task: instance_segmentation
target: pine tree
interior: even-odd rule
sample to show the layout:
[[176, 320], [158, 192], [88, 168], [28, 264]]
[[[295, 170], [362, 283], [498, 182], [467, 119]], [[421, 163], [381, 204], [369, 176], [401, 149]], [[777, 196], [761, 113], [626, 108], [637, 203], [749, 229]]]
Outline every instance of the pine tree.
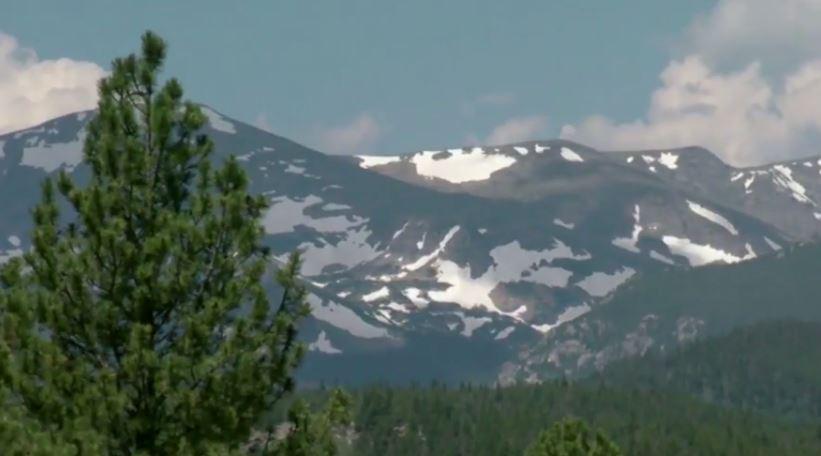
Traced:
[[264, 441], [251, 450], [250, 454], [269, 453], [274, 456], [335, 456], [341, 453], [336, 445], [338, 440], [343, 441], [347, 439], [343, 432], [352, 425], [351, 406], [352, 397], [340, 389], [334, 389], [330, 394], [324, 409], [316, 413], [312, 413], [304, 400], [298, 399], [291, 406], [288, 411], [288, 420], [280, 426], [287, 430], [279, 437], [275, 436], [276, 428], [270, 430]]
[[285, 292], [273, 303], [262, 284], [272, 261], [262, 242], [261, 217], [267, 205], [263, 197], [248, 194], [248, 177], [232, 157], [219, 167], [211, 166], [212, 141], [200, 132], [206, 119], [197, 105], [183, 100], [183, 89], [176, 79], [158, 80], [167, 53], [164, 41], [150, 31], [143, 35], [141, 54], [113, 60], [111, 75], [100, 81], [98, 112], [87, 128], [83, 159], [91, 174], [82, 186], [65, 173], [43, 183], [42, 200], [33, 211], [32, 248], [27, 254], [4, 265], [0, 276], [0, 446], [10, 454], [225, 454], [239, 450], [264, 412], [294, 387], [292, 374], [304, 351], [296, 339], [296, 323], [307, 311], [304, 288], [296, 281], [301, 259], [295, 253], [275, 277]]
[[601, 433], [591, 431], [584, 422], [576, 419], [566, 419], [556, 423], [547, 430], [541, 433], [537, 439], [526, 451], [526, 456], [618, 456], [622, 454], [618, 447]]

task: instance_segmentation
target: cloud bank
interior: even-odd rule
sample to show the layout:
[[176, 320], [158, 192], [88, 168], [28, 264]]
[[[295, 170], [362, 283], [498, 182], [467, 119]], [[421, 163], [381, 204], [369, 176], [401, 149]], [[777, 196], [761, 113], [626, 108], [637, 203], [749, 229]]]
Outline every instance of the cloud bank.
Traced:
[[629, 122], [618, 122], [601, 115], [593, 115], [574, 125], [564, 125], [560, 136], [604, 149], [668, 148], [692, 145], [706, 146], [733, 165], [749, 165], [821, 153], [821, 59], [821, 0], [720, 0], [709, 13], [696, 19], [686, 30], [684, 40], [688, 55], [671, 61], [660, 74], [661, 86], [653, 92], [645, 117]]
[[364, 113], [359, 115], [346, 124], [337, 126], [316, 128], [313, 136], [320, 151], [338, 154], [363, 154], [371, 152], [373, 147], [382, 136], [385, 128], [370, 114]]
[[29, 127], [68, 113], [93, 108], [97, 101], [97, 81], [105, 75], [105, 71], [97, 64], [64, 58], [53, 60], [40, 60], [34, 51], [21, 47], [14, 37], [0, 32], [0, 134]]
[[490, 145], [497, 145], [523, 141], [537, 139], [541, 135], [545, 133], [549, 125], [547, 117], [538, 115], [532, 116], [514, 117], [495, 127], [483, 143]]

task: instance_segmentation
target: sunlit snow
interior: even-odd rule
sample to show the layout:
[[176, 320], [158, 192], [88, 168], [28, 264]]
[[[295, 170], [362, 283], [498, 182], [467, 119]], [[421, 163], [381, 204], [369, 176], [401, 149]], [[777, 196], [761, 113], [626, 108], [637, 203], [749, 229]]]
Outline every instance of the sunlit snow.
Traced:
[[403, 293], [414, 305], [420, 308], [426, 307], [430, 303], [427, 299], [422, 296], [423, 292], [420, 288], [409, 287], [404, 290]]
[[815, 204], [806, 194], [806, 190], [801, 184], [794, 180], [792, 173], [792, 169], [783, 165], [775, 165], [773, 168], [773, 178], [775, 183], [791, 192], [793, 198], [800, 202], [806, 203]]
[[362, 300], [366, 302], [372, 302], [377, 300], [386, 298], [390, 295], [390, 291], [387, 287], [383, 286], [383, 287], [376, 290], [372, 292], [362, 296]]
[[449, 156], [437, 159], [432, 158], [441, 152], [434, 151], [424, 151], [413, 156], [410, 161], [415, 165], [418, 174], [425, 177], [442, 179], [452, 183], [459, 183], [486, 180], [495, 172], [513, 165], [517, 161], [513, 158], [502, 154], [489, 154], [481, 148], [477, 147], [468, 151], [463, 149], [454, 149], [448, 150]]
[[561, 147], [561, 155], [565, 160], [573, 162], [584, 162], [584, 160], [579, 154], [572, 150], [566, 147]]
[[371, 167], [380, 166], [400, 161], [402, 157], [396, 156], [376, 156], [360, 155], [355, 157], [360, 159], [359, 166], [366, 169]]
[[495, 248], [489, 253], [495, 262], [481, 276], [473, 278], [470, 265], [461, 266], [449, 260], [440, 260], [436, 261], [437, 280], [449, 286], [443, 290], [431, 290], [428, 294], [432, 300], [440, 302], [454, 302], [465, 308], [483, 307], [491, 311], [506, 315], [519, 317], [512, 312], [505, 312], [498, 309], [492, 301], [490, 294], [499, 283], [526, 281], [553, 287], [566, 287], [573, 272], [561, 268], [543, 265], [557, 259], [590, 260], [590, 254], [576, 254], [559, 240], [555, 240], [553, 248], [537, 251], [526, 250], [516, 241]]
[[747, 252], [743, 257], [739, 257], [727, 252], [705, 244], [697, 244], [686, 238], [681, 238], [667, 235], [662, 237], [662, 240], [668, 247], [673, 254], [683, 256], [687, 258], [691, 266], [696, 267], [720, 261], [726, 263], [735, 263], [754, 258], [756, 256], [751, 247], [747, 243]]
[[733, 235], [737, 235], [739, 234], [737, 230], [731, 222], [721, 215], [699, 204], [689, 200], [687, 200], [688, 208], [694, 213], [722, 227]]
[[308, 345], [308, 349], [311, 351], [317, 351], [328, 354], [337, 354], [342, 353], [342, 351], [333, 346], [330, 340], [327, 336], [324, 330], [319, 333], [319, 334], [316, 340]]
[[679, 156], [676, 154], [668, 152], [663, 152], [658, 159], [658, 163], [672, 170], [676, 170], [678, 166], [677, 163]]
[[453, 226], [448, 232], [434, 251], [426, 255], [424, 255], [415, 261], [407, 265], [403, 265], [403, 269], [407, 271], [415, 271], [428, 264], [442, 252], [453, 237], [459, 230], [460, 226]]

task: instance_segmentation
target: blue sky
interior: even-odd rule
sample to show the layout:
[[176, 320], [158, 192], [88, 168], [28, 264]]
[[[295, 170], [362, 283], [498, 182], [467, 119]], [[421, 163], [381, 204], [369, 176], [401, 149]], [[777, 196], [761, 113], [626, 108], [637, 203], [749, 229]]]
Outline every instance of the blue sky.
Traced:
[[[35, 51], [40, 62], [63, 58], [107, 67], [112, 58], [136, 50], [140, 33], [149, 28], [161, 34], [171, 44], [166, 74], [180, 77], [190, 96], [232, 117], [265, 127], [279, 134], [333, 153], [386, 153], [478, 143], [563, 136], [605, 147], [646, 146], [670, 147], [700, 141], [731, 157], [740, 147], [711, 137], [710, 131], [689, 136], [676, 132], [688, 128], [677, 125], [658, 127], [653, 112], [670, 108], [654, 106], [653, 93], [668, 86], [675, 93], [678, 77], [741, 79], [738, 84], [759, 82], [743, 78], [750, 65], [760, 64], [755, 75], [775, 93], [767, 108], [780, 110], [776, 98], [785, 78], [815, 56], [816, 49], [802, 50], [802, 43], [788, 42], [781, 46], [730, 46], [729, 51], [712, 52], [735, 40], [755, 41], [734, 28], [732, 15], [741, 0], [519, 1], [429, 1], [397, 2], [360, 0], [293, 2], [271, 1], [138, 1], [71, 0], [6, 2], [0, 21], [0, 32], [15, 39], [17, 47]], [[742, 17], [769, 20], [778, 6], [793, 3], [814, 13], [818, 0], [746, 0], [757, 7]], [[797, 156], [808, 147], [803, 139], [789, 143]], [[793, 26], [788, 16], [782, 30], [767, 32], [778, 38]], [[716, 36], [703, 42], [700, 36]]]

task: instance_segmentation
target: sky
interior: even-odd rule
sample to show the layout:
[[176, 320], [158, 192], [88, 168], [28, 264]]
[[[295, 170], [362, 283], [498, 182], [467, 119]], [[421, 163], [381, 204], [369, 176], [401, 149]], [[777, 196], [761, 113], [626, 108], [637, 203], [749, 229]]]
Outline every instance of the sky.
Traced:
[[749, 165], [821, 153], [821, 0], [754, 0], [500, 1], [468, 0], [395, 2], [380, 0], [311, 1], [137, 0], [0, 0], [0, 133], [27, 127], [61, 114], [94, 107], [97, 79], [105, 75], [111, 59], [137, 50], [142, 32], [153, 29], [170, 43], [165, 75], [179, 77], [190, 97], [232, 117], [327, 152], [339, 154], [382, 154], [561, 137], [606, 150], [706, 146], [732, 164]]

